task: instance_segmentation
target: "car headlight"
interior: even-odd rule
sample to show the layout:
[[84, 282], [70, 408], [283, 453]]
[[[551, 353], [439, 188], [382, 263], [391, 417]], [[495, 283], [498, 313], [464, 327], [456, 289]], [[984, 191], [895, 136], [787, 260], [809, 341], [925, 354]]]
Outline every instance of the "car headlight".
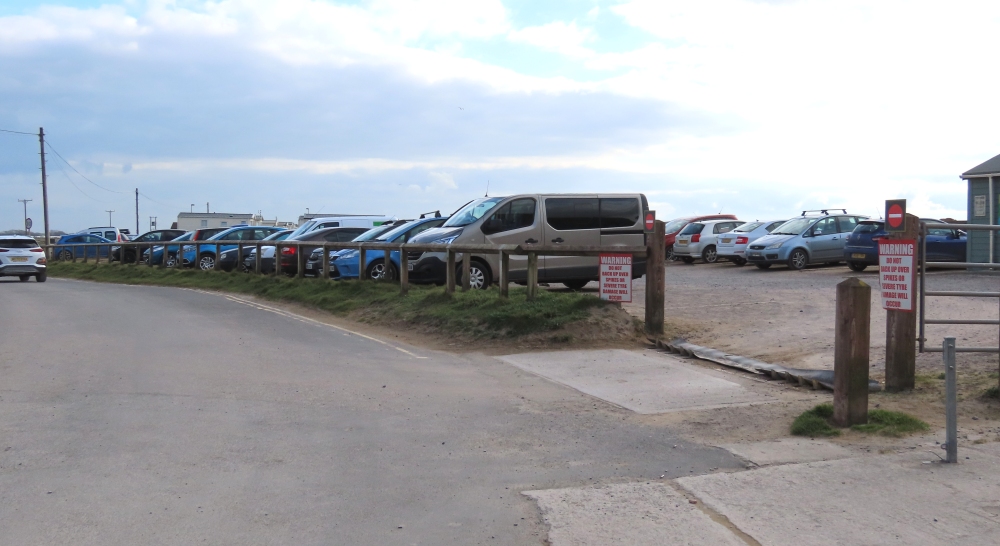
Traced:
[[785, 241], [781, 241], [767, 246], [766, 249], [769, 250], [777, 249], [783, 245]]
[[435, 244], [450, 244], [456, 240], [460, 234], [456, 234], [445, 238], [434, 241]]

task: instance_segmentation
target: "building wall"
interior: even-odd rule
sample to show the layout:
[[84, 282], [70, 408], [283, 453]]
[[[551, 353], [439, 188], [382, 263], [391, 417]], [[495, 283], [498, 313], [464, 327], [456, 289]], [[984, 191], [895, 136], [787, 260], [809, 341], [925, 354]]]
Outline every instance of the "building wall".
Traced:
[[178, 216], [177, 225], [177, 229], [188, 231], [204, 228], [208, 228], [231, 227], [242, 224], [251, 224], [252, 215], [246, 214], [236, 214], [212, 213], [210, 214], [184, 213]]
[[[969, 179], [968, 202], [968, 224], [1000, 225], [1000, 177], [994, 177], [993, 182], [993, 196], [992, 219], [990, 218], [989, 187], [989, 178], [975, 178]], [[971, 230], [968, 234], [968, 245], [967, 249], [968, 261], [974, 263], [984, 263], [989, 262], [989, 245], [990, 235], [988, 231]], [[1000, 262], [1000, 233], [993, 235], [994, 263]], [[976, 211], [977, 196], [982, 204], [985, 200], [985, 210]], [[975, 213], [982, 212], [981, 216]]]

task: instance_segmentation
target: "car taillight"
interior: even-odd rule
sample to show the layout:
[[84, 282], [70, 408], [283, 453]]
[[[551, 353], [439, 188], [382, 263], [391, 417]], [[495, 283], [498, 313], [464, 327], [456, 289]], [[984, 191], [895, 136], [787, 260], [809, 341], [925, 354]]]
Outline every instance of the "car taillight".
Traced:
[[42, 265], [46, 265], [47, 263], [46, 258], [43, 256], [36, 260], [36, 264]]
[[8, 249], [2, 248], [0, 248], [0, 252], [8, 252]]
[[692, 236], [691, 241], [693, 243], [701, 242], [700, 241], [700, 234], [696, 234]]
[[281, 251], [282, 255], [294, 255], [296, 252], [296, 248], [294, 247], [283, 247]]
[[735, 244], [747, 244], [748, 242], [748, 237], [744, 237], [740, 236], [742, 237], [737, 237]]
[[33, 248], [29, 250], [32, 252], [38, 252], [40, 253], [44, 251], [42, 248]]

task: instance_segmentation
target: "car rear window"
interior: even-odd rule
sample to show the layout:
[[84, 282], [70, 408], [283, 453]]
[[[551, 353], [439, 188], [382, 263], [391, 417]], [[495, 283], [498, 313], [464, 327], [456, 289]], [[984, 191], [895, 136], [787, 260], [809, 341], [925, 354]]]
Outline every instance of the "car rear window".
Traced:
[[854, 230], [854, 233], [863, 234], [874, 233], [882, 229], [882, 223], [878, 222], [860, 222]]
[[704, 228], [704, 224], [695, 222], [688, 225], [680, 232], [680, 235], [687, 235], [700, 234], [703, 228]]
[[666, 224], [665, 229], [665, 233], [668, 234], [673, 233], [679, 231], [683, 227], [688, 224], [689, 221], [686, 219], [675, 219]]
[[33, 240], [21, 239], [0, 239], [0, 248], [11, 249], [16, 249], [35, 248], [39, 246], [37, 242]]
[[748, 222], [738, 227], [733, 230], [735, 232], [739, 232], [743, 233], [752, 232], [763, 224], [763, 222]]

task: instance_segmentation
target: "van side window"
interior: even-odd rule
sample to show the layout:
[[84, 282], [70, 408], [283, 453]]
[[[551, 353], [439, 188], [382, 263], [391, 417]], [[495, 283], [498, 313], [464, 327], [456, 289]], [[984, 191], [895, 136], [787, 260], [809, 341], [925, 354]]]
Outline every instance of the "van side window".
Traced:
[[633, 227], [638, 222], [640, 215], [640, 206], [638, 200], [634, 198], [600, 198], [600, 227], [603, 229]]
[[530, 198], [516, 199], [504, 205], [490, 216], [482, 225], [481, 230], [486, 235], [532, 226], [535, 220], [535, 200]]
[[546, 198], [545, 203], [547, 222], [554, 229], [562, 231], [566, 230], [599, 229], [601, 225], [598, 198]]

